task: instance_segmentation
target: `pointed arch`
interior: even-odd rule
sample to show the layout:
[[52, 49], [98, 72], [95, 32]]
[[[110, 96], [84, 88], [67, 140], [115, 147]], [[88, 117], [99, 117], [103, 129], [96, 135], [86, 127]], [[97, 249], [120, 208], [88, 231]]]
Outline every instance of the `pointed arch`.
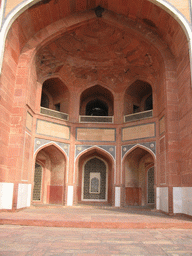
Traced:
[[111, 160], [112, 161], [116, 162], [115, 161], [115, 160], [111, 154], [106, 150], [102, 148], [97, 145], [94, 145], [81, 151], [75, 159], [75, 162], [77, 162], [81, 156], [91, 151], [96, 150], [100, 151], [102, 153], [106, 154]]
[[84, 169], [85, 163], [91, 159], [96, 158], [100, 159], [105, 162], [105, 163], [107, 167], [107, 200], [103, 201], [106, 203], [108, 202], [108, 203], [112, 204], [112, 197], [113, 195], [112, 190], [114, 181], [115, 165], [115, 161], [111, 155], [110, 154], [110, 153], [103, 149], [98, 147], [99, 146], [93, 146], [93, 147], [83, 150], [77, 157], [74, 164], [75, 164], [74, 173], [74, 184], [77, 184], [77, 188], [76, 201], [81, 201], [82, 191], [83, 187], [82, 186]]
[[137, 144], [132, 147], [126, 152], [122, 158], [122, 163], [127, 156], [128, 155], [134, 150], [137, 148], [139, 148], [143, 149], [152, 155], [153, 158], [155, 162], [156, 158], [156, 156], [154, 152], [150, 149], [144, 145], [137, 143], [139, 144]]
[[[66, 196], [65, 191], [65, 187], [67, 171], [67, 158], [64, 151], [57, 144], [53, 142], [50, 142], [45, 144], [38, 148], [34, 154], [34, 166], [36, 167], [36, 163], [40, 164], [42, 167], [41, 184], [42, 182], [41, 189], [41, 196], [38, 201], [41, 203], [46, 204], [46, 203], [53, 204], [61, 204], [61, 205], [65, 204]], [[35, 187], [36, 172], [36, 168], [35, 168], [34, 175], [34, 184], [33, 186]], [[34, 197], [33, 200], [35, 200]]]
[[[125, 205], [140, 205], [144, 206], [149, 204], [148, 197], [148, 189], [149, 185], [148, 178], [148, 174], [147, 169], [148, 171], [149, 167], [155, 166], [155, 157], [153, 152], [149, 149], [142, 145], [137, 144], [130, 149], [128, 151], [125, 155], [122, 162], [122, 184], [124, 180], [125, 192]], [[152, 199], [151, 202], [153, 201], [153, 206], [154, 206], [154, 175], [153, 178], [153, 182], [151, 183], [150, 184], [151, 188], [150, 189], [152, 197], [153, 195], [153, 200]]]
[[[109, 164], [100, 156], [94, 155], [84, 161], [82, 169], [82, 178], [81, 182], [82, 186], [81, 193], [81, 200], [84, 201], [91, 201], [93, 200], [107, 202], [108, 200], [108, 180]], [[105, 177], [104, 181], [103, 178], [100, 172], [99, 173], [97, 169], [92, 170], [92, 168], [89, 168], [94, 164], [96, 164], [97, 167], [101, 165], [102, 165], [102, 172], [105, 176]], [[97, 181], [98, 189], [97, 193], [94, 193], [91, 189], [91, 184], [94, 179]], [[88, 185], [89, 185], [89, 189], [86, 197], [83, 192], [85, 182], [87, 186]], [[90, 179], [89, 181], [86, 179], [84, 178], [88, 175], [90, 175]], [[101, 198], [98, 197], [101, 192], [102, 196]], [[104, 185], [105, 189], [102, 189], [102, 185]]]
[[68, 157], [66, 153], [63, 148], [56, 143], [52, 141], [53, 142], [48, 142], [44, 144], [37, 148], [34, 152], [34, 157], [38, 156], [37, 155], [41, 150], [50, 146], [54, 146], [62, 153], [66, 160], [68, 159]]

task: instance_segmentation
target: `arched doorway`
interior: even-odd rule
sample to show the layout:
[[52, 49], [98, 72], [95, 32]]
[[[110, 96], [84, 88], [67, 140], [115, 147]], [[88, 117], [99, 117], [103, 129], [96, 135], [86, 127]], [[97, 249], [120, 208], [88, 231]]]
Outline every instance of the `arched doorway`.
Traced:
[[65, 204], [65, 176], [66, 160], [63, 154], [55, 145], [50, 145], [40, 150], [37, 154], [35, 162], [34, 178], [33, 195], [32, 199], [33, 203], [52, 204]]
[[94, 100], [89, 102], [88, 102], [86, 106], [86, 115], [97, 116], [108, 116], [108, 108], [107, 103], [106, 105], [103, 101], [99, 100]]
[[92, 203], [105, 204], [112, 204], [112, 199], [113, 169], [113, 165], [112, 161], [108, 155], [98, 149], [92, 149], [85, 153], [79, 158], [78, 163], [78, 173], [77, 196], [77, 203], [89, 203], [94, 204]]
[[137, 147], [129, 153], [126, 156], [124, 160], [125, 194], [125, 206], [154, 206], [155, 202], [154, 179], [154, 160], [152, 155], [148, 151], [143, 148]]

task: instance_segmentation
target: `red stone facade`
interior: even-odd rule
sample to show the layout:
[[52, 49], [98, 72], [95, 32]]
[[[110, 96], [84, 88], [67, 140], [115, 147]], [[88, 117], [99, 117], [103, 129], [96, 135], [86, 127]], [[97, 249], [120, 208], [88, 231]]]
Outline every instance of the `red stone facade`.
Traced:
[[[13, 196], [13, 208], [29, 206], [21, 203], [19, 185], [28, 184], [28, 197], [30, 202], [69, 205], [73, 203], [95, 203], [119, 206], [140, 205], [144, 206], [152, 204], [158, 209], [170, 213], [178, 213], [175, 199], [178, 189], [192, 187], [192, 99], [189, 45], [187, 35], [179, 22], [164, 9], [147, 0], [122, 1], [102, 0], [97, 1], [79, 0], [74, 1], [64, 0], [39, 2], [26, 9], [15, 19], [9, 29], [6, 39], [1, 76], [0, 135], [1, 140], [0, 163], [0, 184], [14, 183]], [[98, 158], [105, 162], [108, 171], [107, 176], [106, 200], [92, 200], [85, 202], [82, 198], [83, 183], [82, 178], [84, 163], [93, 157]], [[42, 166], [41, 200], [33, 200], [35, 162]], [[154, 166], [154, 203], [148, 203], [148, 169]]]

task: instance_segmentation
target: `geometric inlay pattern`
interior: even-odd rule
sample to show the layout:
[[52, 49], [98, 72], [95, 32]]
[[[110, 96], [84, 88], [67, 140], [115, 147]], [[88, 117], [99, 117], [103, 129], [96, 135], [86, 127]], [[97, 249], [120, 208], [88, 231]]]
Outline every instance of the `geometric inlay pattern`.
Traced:
[[42, 169], [41, 165], [40, 165], [37, 163], [35, 163], [35, 168], [34, 181], [33, 196], [33, 200], [41, 200], [41, 192], [42, 176]]
[[[105, 200], [106, 198], [106, 167], [105, 163], [101, 160], [97, 158], [92, 158], [85, 164], [84, 171], [83, 197], [83, 199], [96, 200]], [[90, 182], [90, 178], [92, 176], [93, 178]], [[94, 175], [97, 173], [98, 173], [98, 175]], [[99, 177], [94, 177], [94, 176], [98, 176]]]
[[148, 204], [153, 204], [154, 202], [154, 167], [151, 167], [148, 171]]

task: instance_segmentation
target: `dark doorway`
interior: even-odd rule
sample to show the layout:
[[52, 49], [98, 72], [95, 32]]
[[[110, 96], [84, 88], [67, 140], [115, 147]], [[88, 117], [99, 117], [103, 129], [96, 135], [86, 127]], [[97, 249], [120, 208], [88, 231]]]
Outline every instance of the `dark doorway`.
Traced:
[[93, 116], [108, 116], [108, 108], [107, 103], [106, 105], [103, 101], [99, 100], [94, 100], [90, 102], [86, 105], [86, 115]]

